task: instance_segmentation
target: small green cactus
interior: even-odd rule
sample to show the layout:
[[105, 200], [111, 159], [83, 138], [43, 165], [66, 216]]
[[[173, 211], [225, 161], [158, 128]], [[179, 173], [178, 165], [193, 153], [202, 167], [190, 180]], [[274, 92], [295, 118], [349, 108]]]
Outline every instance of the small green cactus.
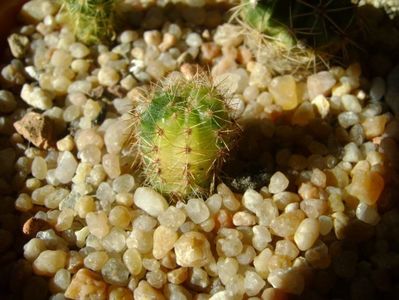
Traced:
[[260, 0], [256, 1], [244, 0], [235, 10], [234, 17], [243, 27], [246, 31], [247, 40], [250, 47], [254, 50], [258, 60], [263, 61], [274, 73], [301, 72], [314, 67], [319, 63], [324, 63], [342, 49], [344, 39], [347, 43], [348, 32], [353, 22], [354, 16], [354, 7], [350, 0]]
[[232, 144], [238, 128], [236, 124], [229, 114], [230, 112], [224, 96], [209, 81], [204, 75], [197, 75], [191, 80], [179, 78], [173, 82], [165, 82], [155, 88], [148, 99], [147, 107], [137, 114], [137, 126], [136, 139], [143, 166], [145, 178], [148, 184], [161, 193], [172, 199], [184, 199], [190, 196], [199, 196], [209, 193], [218, 171], [221, 163], [227, 155]]
[[117, 0], [61, 0], [63, 4], [63, 11], [66, 12], [68, 20], [74, 31], [77, 38], [81, 41], [87, 44], [109, 43], [115, 36], [115, 7]]

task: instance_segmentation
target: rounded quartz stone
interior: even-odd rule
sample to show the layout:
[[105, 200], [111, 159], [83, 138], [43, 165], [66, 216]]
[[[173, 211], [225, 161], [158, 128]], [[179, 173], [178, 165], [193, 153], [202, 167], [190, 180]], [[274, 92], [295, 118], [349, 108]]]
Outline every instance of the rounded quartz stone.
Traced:
[[184, 234], [179, 238], [175, 244], [176, 261], [179, 266], [186, 267], [200, 267], [204, 266], [208, 264], [212, 258], [212, 255], [209, 242], [206, 238], [202, 233], [190, 231]]
[[134, 202], [136, 206], [140, 208], [153, 217], [157, 217], [168, 208], [168, 204], [166, 200], [163, 196], [152, 189], [147, 187], [140, 187], [135, 190], [134, 196]]
[[209, 210], [207, 206], [203, 200], [198, 198], [193, 198], [195, 199], [190, 199], [187, 203], [185, 207], [186, 212], [188, 216], [193, 222], [197, 224], [201, 223], [207, 219], [208, 219], [210, 215]]

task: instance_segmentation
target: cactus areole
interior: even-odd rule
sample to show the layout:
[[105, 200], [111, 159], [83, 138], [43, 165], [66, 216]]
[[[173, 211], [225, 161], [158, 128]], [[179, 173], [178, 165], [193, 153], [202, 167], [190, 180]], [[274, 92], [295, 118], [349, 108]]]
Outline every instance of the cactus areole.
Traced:
[[223, 160], [226, 156], [232, 143], [236, 127], [235, 123], [229, 116], [229, 110], [224, 98], [217, 89], [203, 78], [190, 81], [179, 79], [171, 84], [166, 84], [154, 90], [147, 108], [140, 114], [137, 140], [141, 156], [147, 183], [161, 193], [172, 199], [184, 199], [189, 196], [200, 196], [208, 193]]

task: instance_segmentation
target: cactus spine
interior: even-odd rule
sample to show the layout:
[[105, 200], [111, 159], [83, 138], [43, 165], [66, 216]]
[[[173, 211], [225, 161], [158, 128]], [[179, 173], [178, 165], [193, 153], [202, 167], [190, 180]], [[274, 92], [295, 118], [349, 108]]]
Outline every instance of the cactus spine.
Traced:
[[78, 39], [87, 44], [109, 43], [110, 40], [114, 38], [115, 34], [114, 28], [115, 24], [115, 10], [116, 0], [62, 0], [63, 6], [63, 10], [67, 14], [68, 22], [72, 27]]
[[172, 83], [163, 83], [153, 91], [148, 99], [148, 105], [142, 112], [137, 114], [138, 120], [136, 137], [147, 183], [163, 194], [172, 199], [183, 199], [189, 196], [200, 196], [208, 193], [218, 171], [220, 164], [226, 156], [233, 141], [237, 127], [234, 121], [230, 118], [228, 106], [222, 94], [202, 75], [197, 75], [192, 81], [180, 78]]
[[242, 26], [246, 32], [247, 44], [253, 49], [258, 60], [265, 63], [274, 73], [305, 72], [321, 63], [325, 63], [339, 51], [343, 49], [343, 41], [347, 41], [347, 34], [353, 22], [354, 14], [354, 7], [349, 0], [260, 0], [256, 1], [244, 0], [235, 10], [233, 16]]

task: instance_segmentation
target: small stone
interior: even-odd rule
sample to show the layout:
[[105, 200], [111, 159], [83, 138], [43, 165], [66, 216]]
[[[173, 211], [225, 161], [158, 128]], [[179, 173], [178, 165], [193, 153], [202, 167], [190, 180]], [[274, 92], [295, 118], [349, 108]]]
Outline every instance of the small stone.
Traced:
[[266, 284], [264, 280], [255, 272], [251, 271], [246, 271], [245, 274], [244, 285], [246, 294], [249, 296], [256, 296], [262, 289], [265, 285]]
[[135, 205], [143, 210], [153, 217], [157, 217], [168, 208], [169, 205], [163, 196], [152, 189], [147, 187], [140, 187], [135, 190], [134, 196], [134, 201]]
[[322, 95], [318, 95], [310, 102], [314, 105], [315, 105], [322, 119], [326, 118], [330, 110], [330, 103], [326, 98], [326, 97]]
[[208, 219], [210, 215], [209, 210], [205, 203], [202, 199], [198, 198], [193, 198], [195, 199], [190, 199], [187, 203], [185, 207], [185, 211], [186, 211], [188, 217], [196, 224], [198, 224], [203, 222], [207, 219]]
[[298, 227], [302, 221], [305, 217], [305, 214], [300, 210], [296, 210], [294, 211], [285, 213], [272, 220], [270, 226], [272, 232], [278, 236], [286, 238], [292, 237], [295, 233]]
[[74, 275], [71, 282], [69, 286], [65, 292], [65, 297], [76, 300], [81, 299], [86, 299], [107, 300], [107, 289], [108, 285], [102, 280], [100, 275], [87, 269], [83, 268]]
[[197, 33], [189, 33], [186, 38], [186, 40], [185, 40], [188, 46], [193, 47], [200, 47], [202, 43], [202, 39], [200, 35]]
[[148, 31], [144, 32], [143, 37], [147, 45], [154, 46], [158, 46], [161, 42], [161, 35], [159, 31], [155, 30], [150, 30], [152, 31]]
[[362, 124], [366, 137], [369, 139], [382, 135], [384, 133], [385, 127], [389, 119], [387, 115], [380, 115], [378, 116], [370, 117], [365, 120]]
[[101, 269], [109, 259], [109, 255], [104, 251], [95, 251], [90, 253], [84, 258], [83, 262], [85, 267], [90, 269], [94, 271], [100, 271]]
[[46, 221], [45, 220], [33, 217], [31, 217], [25, 222], [22, 228], [22, 232], [26, 235], [31, 237], [36, 235], [39, 231], [43, 231], [51, 228], [51, 225]]
[[273, 97], [276, 104], [280, 106], [284, 110], [291, 110], [297, 107], [298, 103], [295, 78], [291, 75], [285, 75], [283, 76], [276, 77], [269, 83], [269, 90]]
[[177, 39], [176, 39], [175, 35], [172, 34], [168, 32], [166, 32], [163, 37], [162, 42], [158, 47], [161, 50], [159, 51], [165, 52], [176, 44]]
[[331, 91], [332, 87], [335, 85], [336, 81], [335, 77], [330, 72], [326, 71], [322, 71], [322, 72], [317, 73], [308, 77], [307, 80], [307, 85], [309, 96], [309, 97], [312, 101], [316, 96], [321, 95], [328, 96], [328, 95]]
[[256, 217], [253, 215], [247, 212], [238, 212], [233, 215], [233, 224], [236, 226], [252, 226], [256, 224]]
[[267, 227], [262, 225], [257, 225], [252, 228], [253, 233], [252, 244], [255, 249], [259, 251], [261, 251], [266, 248], [268, 244], [272, 241], [272, 237]]
[[380, 77], [376, 77], [372, 79], [369, 95], [370, 94], [371, 101], [380, 101], [383, 97], [385, 95], [386, 89], [386, 85], [384, 79]]
[[104, 171], [105, 171], [109, 178], [113, 179], [119, 176], [121, 172], [120, 167], [119, 155], [115, 154], [105, 154], [102, 158], [102, 163]]
[[123, 255], [123, 261], [125, 265], [128, 269], [131, 274], [135, 276], [136, 275], [140, 274], [140, 273], [142, 269], [142, 259], [140, 254], [136, 249], [132, 248], [126, 250]]
[[161, 225], [168, 227], [174, 230], [176, 230], [185, 222], [186, 218], [186, 216], [183, 210], [174, 206], [169, 206], [167, 209], [158, 216], [158, 220]]
[[362, 203], [359, 203], [356, 209], [356, 217], [363, 222], [374, 226], [378, 224], [381, 218], [376, 208], [368, 205], [366, 203], [360, 202]]
[[119, 260], [115, 258], [110, 258], [104, 265], [101, 270], [101, 273], [105, 282], [112, 284], [118, 285], [122, 286], [127, 285], [128, 282], [129, 272], [125, 265]]
[[196, 64], [185, 63], [180, 66], [180, 71], [184, 76], [185, 78], [189, 80], [194, 78], [194, 77], [201, 69], [201, 67], [200, 66]]
[[212, 42], [206, 42], [208, 43], [204, 43], [201, 45], [201, 49], [202, 59], [208, 62], [210, 62], [212, 61], [221, 54], [221, 51], [219, 46]]
[[153, 241], [153, 256], [157, 259], [162, 259], [169, 251], [173, 249], [175, 241], [177, 240], [178, 236], [178, 234], [173, 230], [167, 227], [161, 225], [161, 226], [157, 227], [155, 231], [154, 230]]
[[87, 225], [90, 231], [90, 233], [101, 239], [105, 237], [109, 232], [109, 228], [107, 215], [102, 211], [98, 211], [100, 212], [90, 212], [86, 215], [86, 219]]
[[269, 188], [269, 192], [275, 194], [279, 193], [283, 191], [287, 188], [289, 184], [289, 180], [287, 178], [284, 174], [280, 172], [277, 172], [273, 174], [273, 175], [270, 179]]
[[23, 35], [14, 33], [9, 36], [7, 40], [12, 54], [15, 58], [22, 58], [25, 54], [29, 47], [29, 38]]
[[317, 239], [319, 236], [319, 223], [317, 219], [315, 219], [307, 218], [302, 221], [298, 227], [295, 233], [294, 238], [295, 242], [300, 250], [304, 251], [312, 247], [314, 243]]
[[71, 54], [74, 58], [83, 58], [90, 54], [90, 49], [83, 44], [81, 43], [72, 43], [74, 44], [70, 45], [69, 50]]
[[114, 69], [110, 67], [102, 67], [99, 72], [98, 75], [98, 77], [99, 83], [105, 86], [109, 86], [110, 87], [115, 85], [119, 82], [120, 78], [120, 76], [118, 72]]
[[138, 285], [136, 289], [134, 291], [134, 299], [137, 300], [147, 300], [151, 299], [152, 300], [165, 300], [165, 297], [157, 290], [152, 287], [147, 281], [141, 280]]
[[184, 267], [181, 267], [168, 272], [167, 277], [169, 282], [175, 284], [182, 284], [188, 277], [188, 268]]
[[3, 113], [10, 113], [16, 109], [17, 105], [17, 101], [15, 100], [15, 96], [10, 92], [6, 90], [0, 90], [0, 112]]
[[356, 113], [352, 112], [343, 112], [338, 115], [338, 121], [340, 126], [344, 128], [348, 128], [354, 125], [359, 123], [359, 117]]
[[56, 272], [64, 267], [66, 263], [67, 257], [67, 253], [61, 250], [46, 250], [42, 252], [35, 260], [32, 265], [34, 273], [38, 275], [45, 276], [53, 276]]
[[212, 258], [212, 255], [209, 242], [204, 235], [198, 232], [192, 232], [192, 231], [183, 234], [177, 241], [175, 244], [176, 261], [180, 266], [185, 267], [200, 267], [204, 266], [209, 263]]
[[275, 248], [275, 254], [280, 256], [284, 256], [288, 257], [291, 260], [293, 260], [298, 256], [299, 252], [298, 248], [297, 247], [292, 241], [284, 239], [285, 240], [281, 240], [277, 241]]
[[70, 182], [75, 174], [78, 164], [74, 156], [71, 152], [67, 151], [63, 152], [59, 155], [57, 167], [55, 171], [55, 175], [59, 182], [66, 184]]
[[349, 194], [363, 202], [368, 205], [374, 205], [379, 198], [383, 190], [384, 186], [384, 180], [380, 174], [374, 171], [370, 171], [366, 172], [357, 172], [353, 174], [352, 181], [350, 185], [346, 189]]
[[360, 103], [356, 96], [350, 95], [344, 95], [341, 97], [341, 101], [343, 106], [346, 111], [350, 111], [356, 113], [360, 113], [362, 110], [361, 104]]
[[220, 46], [230, 46], [234, 47], [239, 46], [242, 42], [244, 38], [242, 34], [240, 34], [240, 28], [239, 26], [226, 23], [226, 24], [217, 27], [217, 29], [214, 35], [214, 42]]
[[47, 164], [44, 158], [40, 157], [41, 156], [36, 156], [33, 161], [32, 164], [31, 168], [32, 174], [34, 177], [40, 180], [42, 180], [46, 178], [47, 172]]
[[304, 126], [308, 125], [311, 121], [315, 119], [315, 117], [314, 108], [311, 103], [307, 102], [302, 102], [299, 106], [295, 111], [290, 122], [294, 125]]
[[14, 126], [17, 132], [34, 145], [39, 148], [46, 149], [53, 145], [53, 139], [54, 141], [53, 132], [53, 125], [49, 118], [38, 113], [33, 112], [29, 112], [20, 120], [14, 123]]
[[268, 281], [274, 288], [282, 290], [285, 292], [296, 295], [300, 295], [304, 290], [305, 282], [302, 274], [294, 269], [282, 270], [284, 269], [278, 269], [270, 273], [270, 274], [267, 278]]

